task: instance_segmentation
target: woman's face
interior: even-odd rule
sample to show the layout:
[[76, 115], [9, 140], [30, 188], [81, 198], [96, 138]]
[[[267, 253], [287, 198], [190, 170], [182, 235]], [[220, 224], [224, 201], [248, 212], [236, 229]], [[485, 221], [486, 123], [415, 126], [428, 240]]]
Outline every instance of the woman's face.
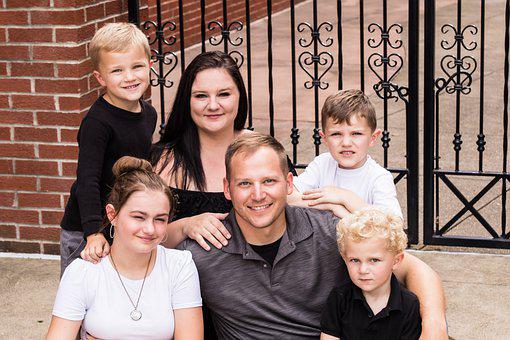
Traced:
[[163, 192], [157, 191], [146, 190], [142, 191], [137, 191], [132, 194], [116, 215], [114, 207], [109, 203], [106, 207], [106, 211], [109, 218], [114, 227], [114, 244], [116, 243], [123, 248], [136, 253], [148, 253], [154, 249], [164, 238], [169, 217], [170, 205], [168, 198]]
[[218, 68], [204, 70], [198, 73], [192, 85], [190, 103], [191, 118], [192, 118], [199, 131], [207, 133], [215, 133], [225, 131], [233, 131], [234, 127], [234, 123], [237, 113], [239, 101], [239, 91], [233, 79], [225, 69]]

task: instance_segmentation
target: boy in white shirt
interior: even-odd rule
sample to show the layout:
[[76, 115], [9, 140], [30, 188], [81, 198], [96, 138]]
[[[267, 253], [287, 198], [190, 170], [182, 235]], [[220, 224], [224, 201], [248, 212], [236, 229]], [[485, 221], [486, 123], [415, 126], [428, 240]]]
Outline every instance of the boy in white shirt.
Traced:
[[377, 127], [375, 110], [368, 97], [359, 90], [350, 89], [341, 91], [327, 98], [321, 111], [322, 129], [320, 133], [329, 151], [318, 156], [310, 163], [302, 174], [294, 178], [294, 186], [296, 190], [289, 196], [289, 204], [312, 207], [325, 210], [330, 210], [339, 217], [343, 217], [368, 205], [384, 207], [397, 216], [403, 217], [397, 197], [393, 177], [389, 172], [374, 161], [368, 154], [369, 147], [373, 146], [382, 132]]

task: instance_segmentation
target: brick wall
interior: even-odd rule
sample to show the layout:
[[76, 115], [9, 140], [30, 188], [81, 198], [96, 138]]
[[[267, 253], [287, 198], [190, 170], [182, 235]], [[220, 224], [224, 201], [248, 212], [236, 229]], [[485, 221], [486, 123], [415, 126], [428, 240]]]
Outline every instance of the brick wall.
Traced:
[[[75, 176], [77, 152], [76, 135], [81, 119], [101, 90], [91, 73], [91, 66], [88, 56], [88, 43], [96, 30], [107, 22], [127, 21], [127, 0], [0, 0], [0, 252], [13, 252], [59, 254], [59, 223]], [[200, 11], [196, 1], [184, 0], [186, 36], [185, 41], [187, 46], [200, 41]], [[245, 19], [244, 0], [229, 0], [229, 21]], [[214, 20], [222, 21], [221, 0], [206, 1], [207, 22]], [[163, 19], [178, 22], [177, 0], [166, 0], [163, 6]], [[155, 18], [155, 0], [140, 0], [140, 19]], [[253, 0], [250, 5], [252, 21], [266, 15], [266, 0]], [[276, 0], [273, 6], [274, 13], [288, 5], [287, 1]]]

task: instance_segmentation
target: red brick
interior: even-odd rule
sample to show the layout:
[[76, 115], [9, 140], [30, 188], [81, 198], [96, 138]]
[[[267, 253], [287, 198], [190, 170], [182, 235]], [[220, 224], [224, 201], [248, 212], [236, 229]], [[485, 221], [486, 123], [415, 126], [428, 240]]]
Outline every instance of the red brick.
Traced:
[[33, 124], [33, 114], [32, 112], [20, 111], [0, 111], [0, 124], [25, 124], [29, 125]]
[[90, 41], [96, 31], [96, 27], [95, 22], [87, 25], [81, 26], [77, 28], [55, 28], [55, 34], [56, 42], [72, 42], [77, 43], [86, 41]]
[[15, 130], [15, 140], [20, 141], [30, 141], [53, 142], [58, 142], [57, 129], [53, 128], [43, 128], [21, 127], [17, 127], [13, 130]]
[[39, 145], [39, 157], [46, 159], [76, 159], [78, 155], [78, 146], [58, 145]]
[[80, 102], [80, 98], [78, 97], [59, 97], [59, 106], [61, 110], [68, 111], [79, 110], [81, 109]]
[[0, 225], [0, 237], [3, 238], [16, 238], [16, 227], [13, 225]]
[[57, 208], [61, 208], [60, 195], [56, 194], [51, 194], [29, 193], [18, 193], [18, 207], [34, 207]]
[[53, 33], [51, 28], [16, 28], [11, 28], [8, 30], [9, 38], [9, 42], [27, 42], [31, 43], [38, 42], [53, 42]]
[[0, 206], [8, 207], [12, 207], [14, 204], [14, 200], [15, 196], [14, 192], [0, 192]]
[[8, 160], [0, 160], [0, 174], [13, 174], [13, 169], [14, 169], [12, 160], [6, 159]]
[[39, 125], [44, 126], [42, 125], [63, 126], [71, 126], [75, 127], [79, 126], [82, 119], [82, 115], [75, 113], [69, 113], [47, 112], [37, 112], [37, 121]]
[[2, 222], [23, 223], [39, 223], [39, 215], [37, 211], [31, 210], [14, 209], [4, 208], [0, 208], [0, 216], [2, 216]]
[[84, 9], [74, 9], [70, 10], [57, 11], [55, 10], [49, 11], [41, 11], [37, 10], [31, 11], [31, 23], [36, 25], [40, 24], [43, 25], [77, 25], [81, 24], [85, 22], [84, 17]]
[[69, 192], [69, 191], [71, 187], [74, 182], [74, 179], [56, 178], [40, 178], [40, 190], [42, 191], [57, 192]]
[[32, 242], [10, 241], [0, 241], [0, 252], [21, 253], [40, 253], [40, 247], [39, 243]]
[[60, 228], [51, 227], [53, 228], [30, 227], [20, 226], [19, 230], [20, 232], [20, 239], [33, 240], [55, 241], [59, 241], [60, 237]]
[[0, 175], [0, 190], [36, 190], [36, 177], [24, 177], [5, 175]]
[[54, 255], [59, 255], [60, 253], [60, 244], [58, 243], [42, 243], [43, 248], [42, 252], [43, 254]]
[[42, 224], [49, 225], [59, 225], [62, 219], [63, 213], [62, 211], [41, 211], [42, 220]]
[[42, 79], [36, 79], [35, 84], [35, 89], [37, 93], [79, 93], [87, 89], [80, 88], [80, 82], [77, 80], [72, 80], [54, 79], [50, 80]]
[[0, 59], [9, 60], [28, 60], [29, 58], [29, 50], [28, 46], [8, 45], [4, 45], [0, 50]]
[[6, 141], [10, 141], [11, 139], [11, 132], [9, 127], [0, 127], [0, 140]]
[[4, 28], [0, 28], [0, 43], [4, 43], [7, 42], [7, 30]]
[[48, 46], [38, 45], [33, 47], [33, 59], [36, 60], [51, 60], [49, 61], [58, 60], [81, 60], [86, 58], [86, 51], [85, 44], [81, 44], [83, 45], [64, 47], [66, 46]]
[[121, 2], [117, 1], [110, 1], [105, 4], [105, 12], [106, 16], [109, 16], [115, 14], [121, 13], [123, 9], [122, 6]]
[[83, 109], [88, 108], [96, 101], [99, 96], [99, 91], [95, 90], [96, 91], [91, 91], [91, 92], [85, 95], [80, 98], [80, 108]]
[[31, 88], [30, 81], [29, 79], [23, 79], [7, 78], [3, 78], [1, 79], [0, 80], [0, 92], [31, 92]]
[[78, 129], [62, 129], [60, 130], [61, 138], [61, 142], [77, 142], [77, 137]]
[[50, 0], [7, 0], [7, 8], [20, 8], [39, 7], [49, 7], [50, 5]]
[[26, 11], [0, 11], [0, 25], [23, 25], [28, 23], [28, 12]]
[[27, 109], [50, 110], [55, 110], [54, 100], [54, 96], [42, 96], [20, 95], [12, 95], [13, 108], [22, 109]]
[[54, 63], [11, 63], [11, 76], [19, 76], [42, 77], [54, 77]]
[[86, 19], [88, 22], [96, 20], [105, 17], [105, 9], [104, 4], [101, 3], [96, 5], [86, 8], [85, 12], [86, 14]]
[[0, 108], [10, 108], [11, 106], [9, 104], [9, 97], [6, 95], [0, 95]]
[[3, 143], [0, 146], [0, 157], [26, 158], [34, 157], [34, 146], [29, 144]]
[[65, 176], [76, 176], [77, 162], [62, 162], [62, 175]]
[[7, 63], [5, 62], [0, 62], [0, 76], [6, 76], [7, 74]]
[[92, 72], [92, 65], [90, 59], [87, 59], [79, 63], [67, 64], [57, 64], [57, 71], [58, 77], [67, 78], [71, 77], [72, 78], [81, 78], [86, 75]]
[[32, 174], [35, 175], [50, 175], [58, 176], [58, 163], [54, 161], [20, 160], [16, 160], [15, 167], [15, 173], [19, 175], [23, 174], [28, 175]]
[[54, 0], [54, 6], [57, 7], [71, 7], [75, 8], [76, 7], [81, 7], [90, 4], [90, 0]]

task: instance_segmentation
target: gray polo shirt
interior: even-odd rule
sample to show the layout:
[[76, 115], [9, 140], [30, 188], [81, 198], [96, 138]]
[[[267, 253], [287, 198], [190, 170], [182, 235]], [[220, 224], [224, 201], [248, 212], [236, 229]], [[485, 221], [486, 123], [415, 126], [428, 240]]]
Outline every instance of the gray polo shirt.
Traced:
[[337, 286], [348, 277], [345, 265], [338, 252], [336, 242], [336, 225], [339, 220], [330, 213], [312, 209], [287, 206], [285, 211], [287, 224], [276, 258], [272, 267], [255, 252], [245, 240], [238, 226], [233, 211], [223, 223], [232, 235], [228, 245], [219, 250], [213, 247], [209, 252], [205, 251], [194, 241], [186, 240], [178, 248], [191, 251], [200, 276], [201, 291], [204, 302], [211, 310], [216, 330], [220, 339], [303, 339], [318, 338], [320, 333], [320, 317], [323, 306], [332, 287]]

